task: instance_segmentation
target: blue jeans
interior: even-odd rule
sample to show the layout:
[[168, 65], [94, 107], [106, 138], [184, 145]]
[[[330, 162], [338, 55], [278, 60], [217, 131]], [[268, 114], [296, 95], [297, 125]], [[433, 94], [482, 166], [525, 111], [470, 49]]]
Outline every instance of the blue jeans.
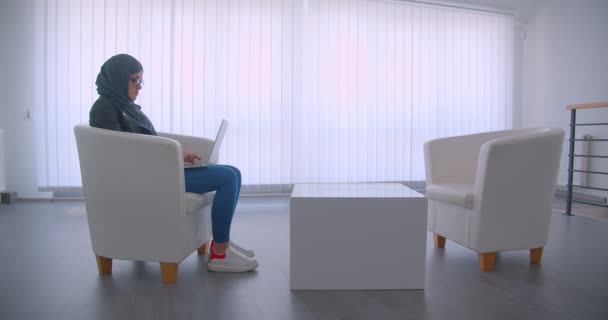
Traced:
[[218, 243], [229, 242], [230, 227], [240, 192], [241, 186], [241, 174], [238, 168], [226, 165], [210, 165], [204, 168], [194, 168], [185, 170], [185, 185], [186, 192], [197, 193], [203, 193], [216, 191], [212, 206], [212, 230], [214, 241]]

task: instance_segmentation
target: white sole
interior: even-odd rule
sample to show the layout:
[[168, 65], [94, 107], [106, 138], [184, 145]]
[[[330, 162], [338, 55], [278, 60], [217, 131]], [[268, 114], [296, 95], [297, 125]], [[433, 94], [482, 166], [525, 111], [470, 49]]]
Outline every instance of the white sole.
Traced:
[[208, 264], [207, 267], [209, 271], [218, 272], [231, 272], [235, 273], [246, 272], [252, 271], [257, 268], [259, 264], [257, 262], [255, 265], [242, 267], [234, 267], [230, 266], [214, 265]]

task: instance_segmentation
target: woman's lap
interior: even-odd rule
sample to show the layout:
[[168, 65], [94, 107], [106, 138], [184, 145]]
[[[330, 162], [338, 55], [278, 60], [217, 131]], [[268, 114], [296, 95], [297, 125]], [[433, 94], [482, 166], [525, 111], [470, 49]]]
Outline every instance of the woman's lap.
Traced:
[[230, 166], [220, 165], [211, 165], [201, 168], [185, 169], [185, 177], [186, 191], [194, 193], [204, 193], [218, 190], [223, 186], [236, 185], [238, 175], [235, 171], [236, 168]]

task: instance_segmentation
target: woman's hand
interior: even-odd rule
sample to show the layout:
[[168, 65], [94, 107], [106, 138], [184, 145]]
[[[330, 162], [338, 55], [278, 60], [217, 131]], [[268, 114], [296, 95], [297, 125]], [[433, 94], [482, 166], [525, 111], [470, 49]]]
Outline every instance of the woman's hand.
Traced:
[[189, 162], [187, 163], [195, 164], [195, 161], [198, 160], [202, 160], [202, 158], [198, 155], [195, 153], [188, 150], [183, 149], [183, 156], [184, 162]]

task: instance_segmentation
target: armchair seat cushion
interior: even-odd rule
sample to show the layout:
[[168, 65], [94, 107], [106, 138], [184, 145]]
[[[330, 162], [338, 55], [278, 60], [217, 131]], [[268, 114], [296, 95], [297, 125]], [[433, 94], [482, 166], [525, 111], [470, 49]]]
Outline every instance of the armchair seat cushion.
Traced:
[[186, 192], [184, 196], [184, 200], [186, 209], [186, 214], [189, 215], [195, 214], [201, 208], [212, 204], [214, 197], [215, 192], [210, 192], [202, 194], [192, 193]]
[[432, 184], [427, 186], [426, 188], [428, 199], [445, 202], [465, 208], [469, 209], [473, 209], [474, 191], [474, 185], [465, 183], [450, 182], [452, 183]]

